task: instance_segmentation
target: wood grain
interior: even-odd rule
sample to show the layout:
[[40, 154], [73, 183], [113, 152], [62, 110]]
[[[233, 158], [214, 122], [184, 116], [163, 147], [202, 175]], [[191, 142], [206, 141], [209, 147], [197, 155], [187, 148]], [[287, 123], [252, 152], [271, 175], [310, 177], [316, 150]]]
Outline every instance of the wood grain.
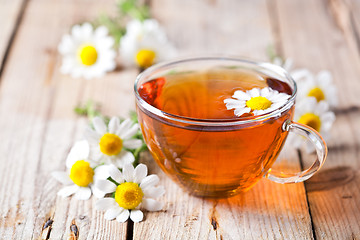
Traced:
[[217, 55], [228, 55], [237, 56], [266, 61], [268, 59], [266, 55], [266, 48], [273, 42], [269, 20], [270, 16], [266, 8], [266, 2], [262, 0], [246, 1], [235, 1], [231, 0], [221, 1], [214, 0], [198, 1], [185, 0], [180, 3], [162, 0], [153, 0], [151, 3], [151, 9], [153, 14], [165, 28], [170, 40], [175, 44], [179, 51], [179, 57], [185, 57], [214, 54]]
[[0, 30], [1, 28], [0, 35], [0, 77], [3, 67], [3, 65], [10, 49], [11, 44], [14, 38], [20, 22], [24, 10], [26, 6], [26, 0], [0, 0], [0, 15], [2, 19], [0, 22]]
[[[326, 163], [321, 171], [306, 183], [306, 187], [316, 236], [317, 239], [355, 239], [360, 236], [359, 217], [360, 194], [359, 187], [359, 142], [360, 131], [356, 126], [360, 119], [360, 113], [357, 109], [360, 105], [358, 94], [360, 90], [360, 83], [358, 79], [360, 72], [358, 57], [359, 53], [353, 40], [348, 38], [357, 38], [348, 30], [343, 29], [349, 27], [345, 23], [351, 20], [347, 19], [339, 21], [339, 16], [348, 17], [351, 10], [347, 8], [347, 5], [343, 5], [334, 12], [332, 4], [339, 1], [293, 1], [289, 2], [277, 1], [281, 38], [285, 56], [294, 56], [299, 67], [307, 67], [316, 72], [326, 68], [332, 72], [340, 100], [336, 123], [332, 129], [332, 139], [328, 141], [329, 153]], [[354, 106], [351, 111], [348, 106]], [[340, 109], [349, 109], [344, 112]], [[307, 11], [299, 11], [302, 9]]]

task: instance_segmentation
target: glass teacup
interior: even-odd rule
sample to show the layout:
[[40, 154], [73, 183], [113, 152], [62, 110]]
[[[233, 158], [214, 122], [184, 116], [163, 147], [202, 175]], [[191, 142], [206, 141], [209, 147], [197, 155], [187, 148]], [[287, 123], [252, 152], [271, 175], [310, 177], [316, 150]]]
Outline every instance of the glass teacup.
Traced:
[[[275, 182], [284, 183], [292, 183], [304, 181], [309, 178], [320, 169], [326, 159], [327, 149], [325, 142], [317, 132], [309, 127], [292, 121], [295, 106], [296, 84], [285, 70], [276, 65], [231, 58], [204, 57], [159, 64], [146, 70], [138, 76], [135, 85], [136, 104], [138, 117], [146, 144], [155, 160], [165, 173], [181, 186], [194, 195], [205, 197], [227, 197], [249, 189], [264, 176]], [[285, 174], [271, 169], [284, 144], [289, 132], [293, 132], [304, 137], [314, 145], [317, 154], [317, 158], [310, 168], [298, 173]], [[226, 109], [225, 99], [230, 97], [238, 90], [249, 91], [255, 88], [259, 89], [270, 88], [280, 93], [288, 94], [288, 98], [283, 104], [272, 111], [257, 115], [246, 113], [237, 117], [233, 110]]]

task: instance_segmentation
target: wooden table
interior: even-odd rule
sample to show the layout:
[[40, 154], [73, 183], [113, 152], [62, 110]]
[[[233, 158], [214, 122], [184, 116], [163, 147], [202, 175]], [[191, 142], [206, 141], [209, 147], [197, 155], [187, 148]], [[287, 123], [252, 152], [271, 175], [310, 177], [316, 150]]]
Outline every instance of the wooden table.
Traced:
[[170, 39], [177, 47], [181, 56], [216, 53], [236, 55], [267, 61], [266, 49], [269, 44], [273, 44], [280, 55], [293, 58], [297, 67], [305, 67], [315, 72], [328, 68], [332, 73], [339, 93], [339, 106], [336, 110], [337, 119], [331, 133], [328, 159], [321, 172], [305, 183], [282, 185], [264, 179], [246, 194], [223, 200], [214, 201], [195, 198], [182, 191], [154, 165], [146, 152], [142, 158], [150, 167], [151, 172], [158, 173], [167, 191], [161, 201], [166, 203], [163, 211], [146, 214], [146, 221], [134, 224], [130, 222], [122, 224], [105, 220], [102, 213], [94, 209], [95, 198], [82, 202], [73, 198], [63, 199], [55, 195], [61, 186], [49, 176], [51, 171], [65, 169], [64, 160], [73, 142], [81, 138], [87, 120], [73, 114], [73, 106], [91, 99], [102, 104], [105, 115], [127, 116], [130, 109], [134, 109], [133, 85], [138, 69], [119, 69], [103, 78], [92, 80], [76, 79], [59, 74], [61, 58], [56, 49], [63, 34], [67, 33], [73, 24], [92, 19], [103, 11], [114, 12], [114, 1], [98, 1], [0, 0], [0, 216], [0, 239], [68, 239], [74, 231], [78, 231], [80, 239], [360, 239], [360, 85], [360, 1], [322, 0], [315, 1], [307, 0], [257, 0], [247, 1], [225, 0], [185, 0], [181, 1], [153, 0], [149, 1], [153, 16], [159, 20], [166, 30]]

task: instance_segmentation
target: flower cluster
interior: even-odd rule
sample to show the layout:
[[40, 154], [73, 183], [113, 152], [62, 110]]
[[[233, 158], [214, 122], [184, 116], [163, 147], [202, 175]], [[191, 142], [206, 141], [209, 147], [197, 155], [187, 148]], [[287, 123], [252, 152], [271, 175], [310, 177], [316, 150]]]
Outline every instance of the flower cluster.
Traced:
[[[330, 72], [326, 70], [321, 71], [316, 75], [312, 74], [309, 70], [305, 69], [292, 70], [291, 67], [293, 65], [288, 63], [293, 61], [288, 59], [284, 61], [278, 60], [281, 58], [275, 58], [275, 63], [285, 68], [296, 82], [298, 87], [295, 112], [294, 121], [311, 127], [320, 133], [325, 140], [330, 140], [330, 130], [335, 120], [335, 114], [330, 110], [336, 107], [338, 103], [337, 96], [337, 90], [332, 81], [332, 76]], [[300, 147], [301, 141], [297, 141], [296, 139], [290, 138], [295, 147]], [[307, 151], [313, 148], [307, 147]]]
[[93, 128], [89, 127], [85, 132], [85, 139], [75, 143], [68, 155], [66, 162], [67, 171], [58, 171], [52, 172], [52, 176], [66, 186], [58, 192], [58, 196], [67, 197], [74, 194], [75, 198], [82, 200], [86, 200], [90, 198], [92, 194], [101, 199], [96, 204], [97, 210], [106, 210], [105, 214], [105, 218], [109, 220], [116, 218], [117, 221], [122, 222], [126, 221], [129, 217], [135, 222], [141, 221], [144, 217], [141, 208], [151, 211], [157, 211], [162, 208], [162, 204], [154, 199], [163, 195], [165, 191], [162, 186], [155, 186], [159, 183], [159, 179], [157, 175], [148, 175], [146, 164], [139, 164], [134, 168], [133, 164], [135, 160], [133, 153], [135, 149], [141, 149], [144, 143], [141, 139], [135, 138], [139, 130], [138, 124], [128, 119], [121, 122], [118, 117], [112, 117], [107, 125], [101, 117], [94, 117], [92, 121]]
[[[72, 27], [71, 34], [64, 35], [58, 47], [59, 52], [63, 58], [60, 70], [63, 74], [68, 74], [75, 78], [82, 77], [88, 79], [101, 77], [106, 73], [114, 70], [116, 66], [116, 53], [118, 52], [121, 60], [121, 64], [125, 66], [136, 66], [142, 69], [149, 67], [155, 63], [161, 61], [171, 58], [175, 55], [175, 49], [168, 40], [164, 30], [155, 19], [148, 19], [149, 13], [145, 10], [141, 13], [141, 9], [147, 9], [142, 6], [134, 5], [135, 1], [124, 0], [124, 6], [119, 14], [123, 21], [117, 22], [113, 20], [101, 21], [99, 26], [95, 28], [92, 26], [97, 24], [84, 23], [81, 25], [76, 25]], [[127, 16], [133, 18], [123, 27], [122, 25]], [[120, 45], [117, 51], [114, 49], [116, 45]], [[140, 12], [133, 16], [135, 12]], [[128, 8], [131, 3], [131, 9]]]

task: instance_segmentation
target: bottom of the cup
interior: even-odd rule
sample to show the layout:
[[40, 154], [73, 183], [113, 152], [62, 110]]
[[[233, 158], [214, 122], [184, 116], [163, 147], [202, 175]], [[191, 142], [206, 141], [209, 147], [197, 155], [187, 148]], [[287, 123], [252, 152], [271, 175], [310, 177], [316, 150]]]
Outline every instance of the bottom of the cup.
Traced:
[[210, 198], [217, 199], [228, 198], [236, 195], [244, 191], [240, 190], [225, 191], [213, 192], [207, 192], [195, 191], [191, 191], [187, 190], [190, 194], [196, 197], [205, 198]]
[[250, 185], [245, 186], [247, 187], [236, 185], [238, 186], [224, 186], [214, 185], [192, 184], [185, 184], [181, 182], [179, 182], [175, 180], [175, 182], [179, 184], [182, 188], [190, 194], [196, 197], [205, 198], [219, 199], [232, 197], [241, 193], [247, 192], [257, 181]]

